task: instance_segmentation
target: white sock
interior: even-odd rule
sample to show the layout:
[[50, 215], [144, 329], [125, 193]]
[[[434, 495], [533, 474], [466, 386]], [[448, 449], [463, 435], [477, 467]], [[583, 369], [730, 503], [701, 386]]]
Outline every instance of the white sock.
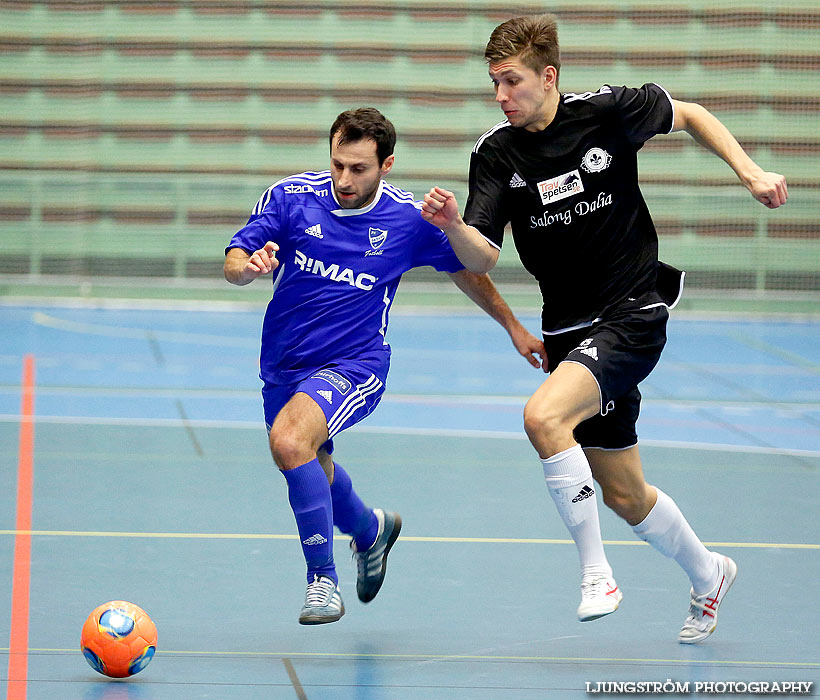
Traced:
[[689, 577], [696, 595], [711, 591], [716, 584], [718, 567], [714, 556], [701, 542], [672, 498], [657, 488], [658, 499], [656, 503], [642, 522], [632, 528], [638, 537], [647, 542], [664, 555], [674, 559], [683, 569]]
[[590, 466], [580, 444], [546, 459], [541, 460], [547, 487], [561, 517], [577, 547], [583, 574], [601, 573], [611, 577], [612, 571], [605, 555], [600, 530], [597, 502]]

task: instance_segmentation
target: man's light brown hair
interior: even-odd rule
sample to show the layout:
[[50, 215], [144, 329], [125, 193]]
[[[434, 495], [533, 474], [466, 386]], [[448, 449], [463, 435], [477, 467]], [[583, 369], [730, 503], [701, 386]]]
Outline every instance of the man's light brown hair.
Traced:
[[560, 54], [558, 38], [557, 19], [553, 14], [541, 14], [524, 16], [511, 19], [499, 25], [493, 30], [483, 55], [488, 63], [495, 63], [517, 56], [523, 64], [540, 74], [546, 66], [553, 65], [560, 74]]

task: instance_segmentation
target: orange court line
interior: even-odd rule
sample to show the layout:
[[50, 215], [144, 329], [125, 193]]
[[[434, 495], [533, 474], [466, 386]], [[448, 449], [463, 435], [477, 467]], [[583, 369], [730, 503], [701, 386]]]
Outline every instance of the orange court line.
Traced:
[[35, 367], [34, 355], [24, 356], [23, 367], [19, 441], [18, 473], [16, 511], [16, 530], [13, 564], [11, 614], [7, 692], [7, 700], [25, 700], [27, 687], [29, 624], [29, 604], [31, 561], [31, 535], [25, 533], [31, 530], [33, 493], [34, 405]]

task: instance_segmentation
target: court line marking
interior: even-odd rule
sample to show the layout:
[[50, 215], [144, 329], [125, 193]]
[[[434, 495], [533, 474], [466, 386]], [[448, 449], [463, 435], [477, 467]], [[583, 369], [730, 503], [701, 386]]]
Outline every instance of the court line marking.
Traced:
[[23, 357], [21, 392], [21, 410], [19, 436], [16, 505], [16, 528], [14, 543], [7, 691], [7, 700], [25, 700], [27, 689], [31, 563], [31, 533], [33, 502], [33, 476], [35, 365], [34, 355], [28, 354]]
[[820, 364], [799, 354], [751, 336], [748, 333], [740, 331], [731, 331], [726, 335], [754, 349], [761, 351], [789, 364], [795, 366], [808, 370], [813, 373], [820, 373]]
[[[32, 315], [33, 322], [38, 325], [64, 331], [106, 337], [129, 338], [147, 342], [145, 328], [133, 328], [74, 321], [59, 318], [36, 310]], [[258, 338], [249, 339], [211, 334], [204, 334], [175, 331], [152, 330], [151, 334], [155, 340], [213, 346], [225, 346], [241, 348], [256, 349], [260, 346]]]
[[[726, 387], [736, 392], [744, 399], [759, 402], [766, 401], [768, 397], [762, 392], [751, 388], [741, 381], [730, 378], [725, 372], [721, 372], [704, 364], [684, 363], [685, 370], [694, 375], [707, 378], [709, 382]], [[735, 421], [723, 417], [711, 408], [701, 407], [696, 412], [726, 430], [737, 435], [746, 443], [760, 447], [767, 448], [774, 447], [768, 439], [764, 439], [759, 430], [745, 428]], [[800, 416], [801, 420], [814, 425], [815, 430], [820, 424], [810, 413], [806, 413]], [[730, 333], [730, 337], [739, 335]], [[795, 457], [798, 461], [802, 461], [800, 457]], [[810, 468], [810, 464], [803, 465]]]
[[204, 457], [204, 451], [200, 442], [197, 437], [192, 424], [188, 417], [181, 400], [176, 399], [175, 404], [184, 428], [193, 446], [196, 453], [199, 457]]
[[[270, 294], [261, 294], [258, 299], [185, 299], [113, 297], [48, 297], [21, 294], [12, 296], [0, 297], [0, 307], [57, 309], [163, 311], [179, 312], [192, 311], [241, 311], [259, 316], [259, 306], [270, 301]], [[393, 313], [409, 316], [483, 316], [484, 312], [466, 299], [461, 291], [448, 282], [403, 280]], [[820, 314], [812, 311], [723, 311], [703, 309], [696, 310], [677, 308], [673, 319], [693, 325], [762, 322], [806, 326], [820, 321]], [[537, 322], [541, 320], [533, 305], [540, 307], [542, 300], [540, 293], [528, 282], [504, 282], [497, 285], [503, 295], [523, 297], [525, 301], [516, 313], [519, 317]], [[171, 281], [173, 287], [212, 291], [224, 291], [224, 282], [186, 279], [183, 283]], [[42, 277], [59, 285], [75, 287], [83, 283], [85, 279], [75, 275], [48, 275]], [[154, 289], [168, 286], [169, 280], [158, 282], [156, 277], [128, 277], [129, 282]], [[100, 289], [123, 287], [123, 277], [102, 276], [94, 279]], [[714, 298], [711, 294], [688, 290], [687, 297], [695, 301]], [[435, 296], [434, 302], [414, 302], [402, 300], [413, 295]], [[439, 301], [442, 296], [463, 300], [463, 305], [442, 305]], [[6, 277], [30, 287], [29, 275], [11, 275]], [[756, 300], [760, 298], [753, 292], [733, 296], [743, 301]], [[692, 330], [700, 335], [714, 334], [708, 330], [697, 328]], [[704, 193], [708, 197], [719, 197], [724, 195], [720, 191]], [[727, 185], [723, 190], [730, 191]]]
[[283, 656], [282, 661], [292, 685], [296, 693], [298, 700], [308, 700], [307, 696], [292, 664], [289, 658]]
[[[64, 395], [88, 397], [107, 396], [118, 398], [124, 396], [148, 398], [188, 398], [215, 399], [226, 398], [245, 399], [256, 402], [260, 396], [259, 389], [234, 389], [212, 388], [200, 389], [185, 387], [174, 388], [156, 387], [137, 388], [130, 387], [53, 386], [49, 387], [38, 387], [38, 396], [60, 396]], [[387, 403], [458, 406], [523, 406], [529, 399], [530, 395], [402, 393], [390, 393], [383, 396], [381, 403]], [[820, 411], [820, 401], [784, 401], [778, 400], [756, 401], [744, 401], [729, 399], [691, 399], [651, 398], [643, 397], [642, 406], [670, 406], [676, 408], [693, 410], [701, 407], [731, 409], [786, 409], [798, 411]], [[20, 386], [0, 384], [0, 394], [17, 394]]]
[[[34, 418], [36, 423], [51, 424], [106, 425], [148, 427], [235, 429], [248, 430], [265, 430], [262, 421], [191, 419], [186, 422], [178, 418], [145, 418], [69, 416], [38, 415]], [[382, 434], [504, 440], [527, 440], [523, 431], [488, 431], [469, 429], [425, 428], [398, 426], [379, 426], [355, 425], [346, 432], [373, 434]], [[820, 458], [820, 450], [813, 450], [730, 444], [641, 439], [640, 446], [753, 454], [765, 454], [801, 457]], [[19, 422], [20, 416], [16, 414], [0, 414], [0, 422]]]
[[[194, 539], [227, 540], [295, 540], [299, 536], [295, 534], [244, 533], [202, 533], [156, 532], [101, 531], [34, 530], [0, 530], [0, 536], [16, 536], [20, 534], [33, 537], [139, 538], [148, 539]], [[401, 535], [402, 542], [435, 543], [491, 544], [546, 544], [575, 545], [572, 539], [476, 537], [412, 536]], [[737, 542], [702, 542], [706, 547], [721, 547], [775, 549], [820, 550], [820, 543]], [[645, 541], [637, 540], [603, 540], [604, 544], [610, 546], [649, 546]], [[345, 536], [337, 536], [338, 540], [343, 540]]]
[[[257, 348], [259, 344], [258, 339], [212, 334], [134, 328], [75, 321], [61, 318], [37, 310], [31, 315], [34, 324], [69, 332], [107, 337], [122, 337], [142, 340], [146, 340], [146, 333], [150, 333], [152, 341], [160, 340], [183, 343], [190, 343], [207, 346], [225, 346], [247, 348]], [[792, 365], [813, 373], [820, 371], [820, 365], [800, 356], [764, 343], [760, 342], [757, 347], [780, 359], [784, 359]], [[744, 336], [737, 339], [753, 347], [752, 343]], [[471, 308], [469, 316], [477, 315], [480, 310]], [[419, 315], [412, 312], [406, 315], [415, 316]]]
[[[549, 662], [564, 662], [602, 664], [620, 663], [693, 665], [702, 666], [748, 666], [798, 668], [820, 668], [820, 662], [810, 661], [790, 661], [723, 659], [663, 658], [617, 657], [575, 657], [504, 655], [399, 653], [308, 652], [229, 651], [175, 650], [166, 649], [157, 651], [157, 656], [250, 657], [270, 658], [343, 659], [365, 659], [407, 661], [429, 660], [438, 661], [500, 661], [540, 663]], [[58, 648], [31, 648], [28, 652], [39, 654], [69, 653], [74, 654], [78, 653], [76, 649]], [[8, 650], [0, 648], [0, 652]]]

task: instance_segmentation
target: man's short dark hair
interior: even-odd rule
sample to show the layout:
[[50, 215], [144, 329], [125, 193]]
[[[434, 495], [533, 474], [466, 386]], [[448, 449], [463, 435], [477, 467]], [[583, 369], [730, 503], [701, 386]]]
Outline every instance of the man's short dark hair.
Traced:
[[376, 142], [378, 162], [381, 166], [387, 157], [393, 154], [396, 141], [396, 132], [392, 123], [376, 109], [371, 107], [358, 108], [340, 113], [330, 128], [329, 141], [332, 147], [334, 136], [338, 132], [340, 145], [365, 139], [371, 139]]
[[489, 63], [496, 63], [519, 55], [521, 62], [539, 74], [546, 66], [553, 65], [560, 74], [560, 53], [558, 37], [557, 18], [551, 14], [540, 14], [513, 18], [497, 26], [491, 35], [484, 54], [485, 60]]

